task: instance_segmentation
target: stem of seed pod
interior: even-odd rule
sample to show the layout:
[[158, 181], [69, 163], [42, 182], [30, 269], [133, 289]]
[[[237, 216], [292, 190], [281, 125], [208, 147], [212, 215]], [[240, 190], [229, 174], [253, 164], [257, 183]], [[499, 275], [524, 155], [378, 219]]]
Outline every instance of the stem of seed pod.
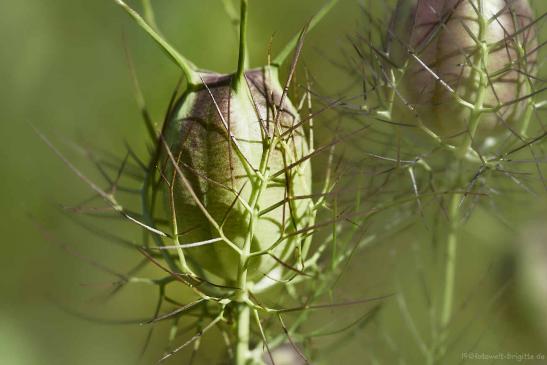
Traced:
[[238, 306], [237, 331], [237, 341], [235, 355], [235, 365], [246, 365], [247, 361], [249, 357], [249, 346], [250, 324], [250, 308], [247, 303], [239, 303]]
[[[251, 252], [251, 246], [260, 212], [258, 205], [260, 197], [266, 188], [270, 179], [267, 169], [270, 155], [278, 140], [275, 136], [271, 141], [270, 145], [265, 146], [261, 160], [259, 170], [260, 176], [255, 176], [251, 195], [249, 201], [250, 210], [248, 213], [249, 224], [245, 242], [240, 254], [238, 271], [237, 284], [238, 289], [235, 296], [235, 301], [238, 303], [237, 308], [238, 312], [237, 319], [237, 341], [235, 355], [235, 365], [246, 365], [250, 353], [249, 346], [250, 324], [250, 308], [248, 302], [249, 297], [248, 290], [247, 274], [248, 270], [248, 263]], [[245, 82], [241, 87], [247, 87]], [[242, 0], [242, 4], [247, 0]]]
[[248, 262], [251, 249], [251, 245], [256, 227], [256, 222], [259, 213], [257, 203], [261, 194], [267, 185], [267, 180], [259, 179], [258, 187], [255, 185], [251, 198], [251, 204], [252, 212], [250, 213], [249, 228], [241, 254], [239, 263], [237, 284], [238, 288], [235, 299], [238, 304], [237, 331], [237, 342], [235, 354], [235, 365], [245, 365], [249, 357], [250, 308], [247, 302], [248, 300], [247, 276], [248, 268]]

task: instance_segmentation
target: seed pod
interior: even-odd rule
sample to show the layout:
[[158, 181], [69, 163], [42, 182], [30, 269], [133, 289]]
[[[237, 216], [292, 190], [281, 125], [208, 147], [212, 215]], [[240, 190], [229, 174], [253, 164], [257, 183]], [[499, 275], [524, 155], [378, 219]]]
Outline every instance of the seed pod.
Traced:
[[[398, 87], [409, 107], [399, 100], [395, 108], [396, 118], [411, 122], [418, 116], [427, 127], [443, 138], [458, 135], [471, 135], [476, 142], [484, 141], [486, 137], [494, 137], [514, 126], [522, 116], [527, 104], [525, 98], [531, 91], [529, 77], [535, 74], [537, 37], [532, 26], [533, 14], [527, 0], [400, 0], [392, 21], [391, 33], [392, 45], [391, 54], [395, 61], [404, 66], [405, 71]], [[494, 108], [487, 111], [483, 108]]]
[[[239, 88], [231, 87], [235, 76], [212, 73], [200, 73], [203, 84], [192, 87], [179, 100], [172, 117], [164, 129], [165, 140], [184, 175], [200, 204], [185, 185], [181, 183], [179, 176], [174, 179], [174, 203], [180, 243], [202, 242], [220, 237], [215, 225], [221, 226], [226, 237], [241, 248], [250, 230], [250, 213], [237, 197], [246, 202], [252, 201], [252, 195], [260, 181], [257, 173], [275, 130], [277, 135], [288, 131], [285, 148], [280, 143], [276, 145], [269, 157], [267, 165], [270, 174], [286, 170], [267, 184], [258, 199], [257, 210], [262, 211], [271, 207], [276, 207], [256, 219], [251, 247], [251, 253], [269, 248], [282, 236], [292, 231], [306, 218], [308, 200], [302, 199], [275, 206], [288, 197], [309, 195], [311, 186], [311, 172], [309, 160], [300, 161], [308, 152], [308, 145], [302, 127], [293, 128], [300, 122], [297, 110], [283, 92], [277, 77], [277, 69], [271, 67], [245, 71], [245, 78]], [[218, 242], [184, 250], [192, 269], [206, 279], [224, 285], [235, 285], [240, 257], [226, 242]], [[253, 281], [262, 277], [280, 264], [271, 257], [265, 255], [252, 258], [249, 263], [248, 278]], [[296, 235], [275, 248], [273, 252], [280, 260], [287, 260], [293, 253], [298, 239]], [[172, 162], [164, 152], [161, 159], [165, 176], [176, 176]], [[291, 164], [295, 164], [294, 168], [286, 168]]]

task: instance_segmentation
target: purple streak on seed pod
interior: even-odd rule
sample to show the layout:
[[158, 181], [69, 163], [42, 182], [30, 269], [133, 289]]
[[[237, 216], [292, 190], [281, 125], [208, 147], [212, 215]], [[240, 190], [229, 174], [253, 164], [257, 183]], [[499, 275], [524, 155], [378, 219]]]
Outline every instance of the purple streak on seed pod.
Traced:
[[[437, 134], [446, 137], [465, 132], [468, 127], [470, 110], [455, 100], [453, 92], [470, 104], [475, 104], [478, 97], [478, 75], [472, 67], [478, 65], [487, 73], [489, 78], [484, 97], [483, 107], [501, 107], [497, 112], [485, 113], [481, 116], [477, 139], [496, 135], [518, 122], [524, 111], [526, 102], [512, 102], [532, 92], [526, 76], [535, 74], [536, 52], [528, 53], [537, 47], [535, 29], [530, 25], [533, 21], [533, 13], [527, 0], [496, 0], [482, 1], [482, 10], [477, 2], [466, 0], [410, 0], [410, 5], [404, 0], [400, 0], [391, 24], [403, 23], [403, 27], [392, 26], [400, 47], [407, 48], [403, 60], [408, 62], [406, 70], [399, 86], [403, 96], [413, 106], [424, 123]], [[477, 10], [483, 18], [492, 20], [485, 28], [482, 39], [491, 49], [484, 65], [479, 65], [479, 18]], [[409, 120], [415, 119], [406, 106], [399, 109], [402, 118]], [[523, 47], [527, 55], [519, 57], [518, 47]], [[404, 53], [393, 47], [395, 55]]]

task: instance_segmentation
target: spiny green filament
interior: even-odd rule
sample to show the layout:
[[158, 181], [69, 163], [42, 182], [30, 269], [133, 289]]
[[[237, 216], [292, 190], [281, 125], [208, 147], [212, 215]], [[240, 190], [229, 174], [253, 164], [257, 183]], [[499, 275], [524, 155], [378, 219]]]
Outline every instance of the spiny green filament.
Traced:
[[151, 0], [142, 0], [144, 14], [144, 18], [149, 25], [155, 30], [159, 33], [159, 28], [156, 21], [155, 16], [155, 15], [151, 2]]

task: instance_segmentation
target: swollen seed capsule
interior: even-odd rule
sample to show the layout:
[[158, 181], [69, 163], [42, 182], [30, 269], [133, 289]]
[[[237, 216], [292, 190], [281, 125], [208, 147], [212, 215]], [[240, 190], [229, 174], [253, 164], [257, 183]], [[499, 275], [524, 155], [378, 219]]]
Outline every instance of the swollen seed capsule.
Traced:
[[[173, 178], [173, 197], [179, 241], [183, 244], [213, 240], [219, 237], [219, 228], [228, 240], [241, 248], [252, 230], [251, 253], [268, 249], [282, 237], [288, 237], [271, 251], [277, 258], [292, 263], [298, 235], [289, 235], [306, 222], [310, 199], [297, 199], [285, 204], [279, 204], [290, 197], [309, 196], [311, 185], [311, 170], [309, 160], [302, 158], [309, 153], [304, 131], [299, 125], [300, 121], [297, 110], [283, 92], [277, 77], [277, 69], [269, 67], [245, 71], [245, 79], [238, 88], [232, 87], [235, 76], [201, 72], [202, 85], [193, 86], [182, 96], [164, 130], [167, 145], [195, 196], [180, 180], [170, 158], [164, 152], [161, 160], [167, 179]], [[235, 286], [240, 260], [239, 254], [224, 241], [220, 241], [183, 250], [189, 265], [199, 276], [218, 284]], [[254, 256], [249, 263], [247, 280], [257, 281], [281, 265], [269, 255]], [[261, 177], [258, 172], [265, 163], [266, 154], [268, 155], [266, 172], [271, 178], [260, 192]], [[273, 135], [281, 136], [284, 143], [276, 143], [268, 154]], [[253, 195], [260, 194], [254, 211], [252, 207]], [[251, 224], [253, 213], [256, 219]]]
[[488, 137], [495, 137], [518, 124], [527, 106], [526, 96], [531, 93], [530, 81], [535, 71], [537, 41], [535, 32], [532, 26], [533, 14], [527, 0], [400, 0], [392, 21], [393, 43], [392, 56], [404, 66], [404, 74], [398, 86], [404, 101], [398, 100], [394, 112], [397, 118], [413, 121], [418, 117], [425, 126], [444, 139], [456, 136], [471, 136], [478, 146]]

